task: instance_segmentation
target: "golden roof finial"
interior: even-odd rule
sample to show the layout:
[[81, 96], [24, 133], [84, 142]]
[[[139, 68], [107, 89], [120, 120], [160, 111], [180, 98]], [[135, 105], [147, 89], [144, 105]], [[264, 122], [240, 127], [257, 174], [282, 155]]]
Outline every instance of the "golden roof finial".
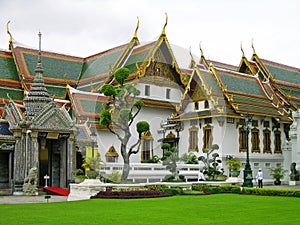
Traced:
[[191, 58], [190, 66], [188, 67], [193, 68], [196, 64], [194, 58], [191, 51], [191, 45], [189, 48], [189, 53], [191, 57]]
[[254, 46], [254, 39], [252, 38], [251, 42], [252, 44], [253, 54], [257, 54], [256, 53]]
[[9, 49], [12, 43], [12, 36], [9, 30], [9, 25], [10, 21], [8, 21], [6, 27], [7, 34], [9, 35]]
[[165, 13], [166, 17], [166, 21], [162, 31], [162, 35], [166, 35], [166, 34], [165, 30], [168, 22], [168, 17], [167, 13]]
[[137, 24], [134, 34], [133, 38], [138, 39], [137, 34], [137, 32], [139, 28], [139, 17], [137, 17]]
[[240, 46], [242, 53], [243, 58], [245, 56], [244, 51], [242, 45], [242, 40]]
[[201, 51], [201, 56], [205, 56], [204, 55], [201, 45], [202, 41], [200, 41], [199, 45], [200, 53]]

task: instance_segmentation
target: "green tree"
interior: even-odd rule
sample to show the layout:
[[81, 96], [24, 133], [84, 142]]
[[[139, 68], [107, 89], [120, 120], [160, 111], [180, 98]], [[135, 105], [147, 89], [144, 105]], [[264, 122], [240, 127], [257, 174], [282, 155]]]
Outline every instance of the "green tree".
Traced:
[[[200, 156], [198, 159], [198, 160], [203, 162], [204, 164], [204, 174], [205, 174], [211, 179], [216, 179], [216, 176], [223, 173], [223, 169], [219, 170], [218, 167], [222, 162], [220, 158], [218, 153], [213, 153], [214, 152], [214, 151], [219, 149], [219, 147], [217, 144], [213, 144], [210, 148], [204, 149], [204, 153], [206, 153], [206, 157], [204, 156]], [[210, 157], [211, 152], [212, 154], [213, 152], [212, 156]]]
[[124, 163], [121, 180], [126, 181], [129, 174], [130, 162], [130, 156], [133, 154], [137, 154], [139, 151], [141, 141], [141, 137], [142, 133], [149, 130], [150, 128], [149, 124], [145, 121], [141, 121], [136, 124], [136, 130], [139, 136], [138, 140], [132, 146], [128, 147], [129, 142], [132, 137], [132, 134], [130, 128], [134, 121], [134, 120], [139, 113], [143, 105], [143, 102], [135, 100], [136, 96], [140, 94], [140, 92], [134, 85], [130, 84], [123, 84], [130, 74], [129, 69], [125, 68], [120, 68], [115, 71], [114, 76], [115, 81], [117, 81], [119, 85], [114, 87], [112, 84], [106, 84], [102, 86], [101, 91], [104, 95], [110, 97], [109, 103], [107, 104], [105, 109], [100, 113], [100, 124], [107, 127], [107, 129], [117, 137], [121, 144], [121, 153]]

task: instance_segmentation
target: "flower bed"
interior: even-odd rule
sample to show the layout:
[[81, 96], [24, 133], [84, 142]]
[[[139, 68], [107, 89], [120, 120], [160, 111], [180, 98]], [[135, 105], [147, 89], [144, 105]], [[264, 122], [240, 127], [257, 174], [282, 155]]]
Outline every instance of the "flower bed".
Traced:
[[144, 190], [126, 191], [114, 191], [108, 190], [110, 191], [101, 191], [96, 194], [97, 195], [91, 196], [91, 199], [100, 198], [108, 198], [123, 199], [127, 199], [146, 198], [168, 197], [171, 194], [167, 193], [162, 193], [158, 191], [154, 190]]

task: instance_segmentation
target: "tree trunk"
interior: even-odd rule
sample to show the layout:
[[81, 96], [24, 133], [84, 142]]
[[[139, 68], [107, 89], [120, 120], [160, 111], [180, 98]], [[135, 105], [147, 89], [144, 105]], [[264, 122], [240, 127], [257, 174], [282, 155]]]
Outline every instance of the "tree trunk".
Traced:
[[125, 155], [123, 155], [123, 160], [124, 162], [122, 174], [121, 181], [124, 182], [127, 180], [129, 173], [130, 168], [129, 159], [129, 155], [127, 154]]

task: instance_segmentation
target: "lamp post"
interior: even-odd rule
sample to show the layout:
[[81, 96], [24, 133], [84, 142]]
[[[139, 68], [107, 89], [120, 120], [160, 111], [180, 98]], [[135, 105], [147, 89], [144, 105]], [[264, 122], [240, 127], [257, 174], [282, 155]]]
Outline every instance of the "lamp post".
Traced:
[[94, 130], [92, 130], [91, 135], [90, 133], [92, 148], [92, 158], [94, 158], [94, 152], [95, 144], [97, 140], [97, 136]]
[[249, 160], [249, 142], [250, 124], [251, 124], [253, 115], [247, 114], [245, 115], [244, 116], [245, 120], [246, 132], [246, 147], [247, 151], [246, 158], [246, 162], [244, 172], [244, 178], [243, 187], [253, 187], [253, 184], [252, 179], [253, 179], [251, 167]]

